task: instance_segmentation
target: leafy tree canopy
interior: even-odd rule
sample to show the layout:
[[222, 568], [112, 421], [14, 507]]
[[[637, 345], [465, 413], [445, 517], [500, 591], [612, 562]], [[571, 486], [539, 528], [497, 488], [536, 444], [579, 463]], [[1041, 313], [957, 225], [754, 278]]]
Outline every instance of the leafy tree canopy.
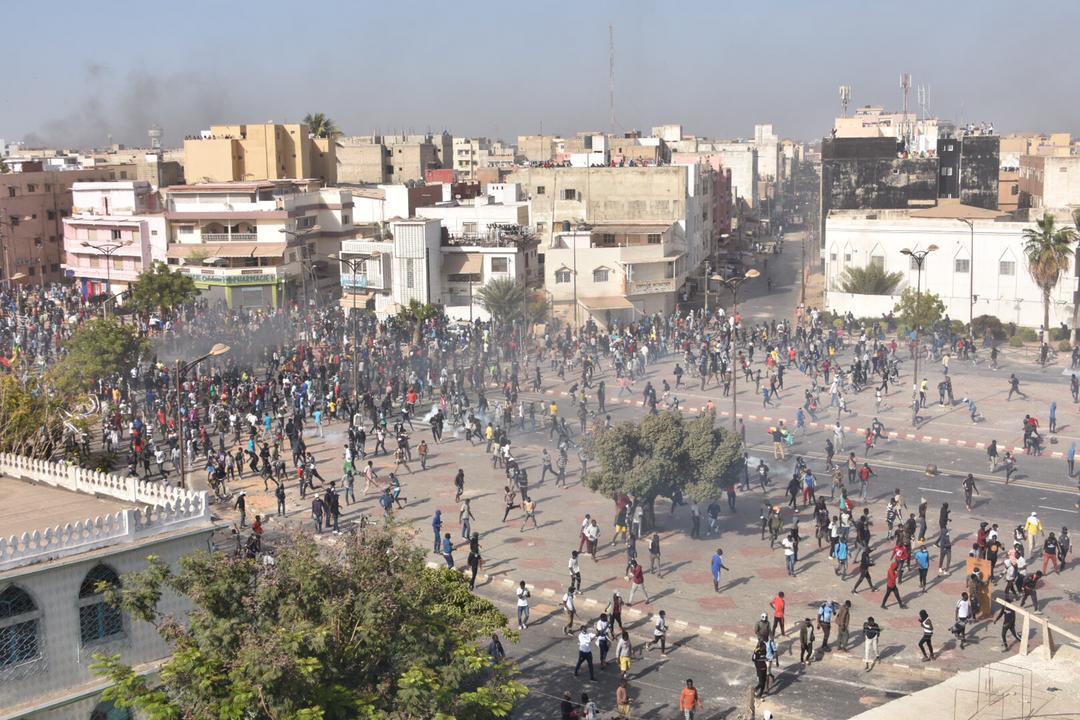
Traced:
[[899, 301], [894, 308], [894, 312], [898, 315], [900, 321], [909, 328], [929, 328], [943, 316], [945, 311], [945, 305], [939, 296], [933, 293], [923, 291], [920, 296], [915, 289], [909, 288], [904, 290]]
[[841, 288], [845, 293], [879, 295], [891, 295], [895, 290], [903, 278], [903, 274], [899, 272], [886, 272], [881, 265], [873, 263], [865, 267], [846, 267], [840, 279]]
[[[362, 537], [345, 535], [334, 548], [317, 547], [309, 536], [286, 539], [276, 552], [276, 564], [268, 566], [218, 553], [201, 553], [183, 558], [177, 573], [153, 557], [145, 570], [124, 577], [123, 587], [108, 590], [107, 599], [138, 619], [153, 622], [174, 651], [156, 678], [139, 676], [117, 656], [97, 656], [94, 671], [114, 684], [104, 696], [119, 706], [136, 709], [150, 720], [349, 720], [357, 718], [476, 720], [508, 716], [515, 702], [527, 694], [510, 663], [494, 664], [485, 651], [491, 633], [506, 630], [507, 620], [495, 606], [470, 592], [460, 572], [426, 568], [423, 554], [393, 530], [375, 530]], [[184, 625], [162, 614], [157, 606], [167, 590], [188, 597], [194, 606]]]
[[584, 479], [587, 486], [608, 496], [624, 493], [640, 498], [648, 507], [659, 496], [670, 497], [677, 489], [694, 500], [702, 501], [715, 498], [728, 483], [738, 481], [743, 465], [741, 442], [737, 435], [715, 426], [715, 414], [710, 412], [687, 422], [680, 413], [664, 412], [646, 417], [639, 423], [627, 422], [615, 426], [597, 438], [594, 449], [597, 462]]
[[336, 138], [342, 134], [337, 127], [335, 122], [325, 114], [321, 113], [308, 113], [303, 119], [303, 123], [307, 125], [311, 134], [318, 138]]
[[1077, 230], [1070, 226], [1057, 226], [1053, 214], [1046, 213], [1043, 218], [1036, 221], [1036, 228], [1026, 228], [1023, 233], [1025, 254], [1028, 262], [1029, 273], [1042, 292], [1044, 315], [1043, 327], [1049, 329], [1050, 296], [1062, 273], [1072, 265], [1074, 256], [1074, 244], [1077, 239]]
[[13, 374], [0, 374], [0, 452], [8, 452], [43, 459], [49, 459], [63, 435], [65, 422], [81, 430], [89, 426], [88, 422], [72, 415], [77, 409], [75, 405], [78, 396], [67, 393], [52, 392], [32, 373], [24, 380]]
[[82, 325], [65, 345], [66, 355], [51, 371], [53, 379], [58, 387], [68, 392], [86, 391], [93, 387], [100, 378], [116, 373], [126, 372], [139, 360], [140, 356], [149, 352], [150, 344], [148, 340], [139, 336], [133, 327], [124, 324], [113, 318], [103, 318], [90, 321]]
[[156, 262], [150, 272], [141, 273], [131, 287], [131, 302], [134, 309], [141, 312], [157, 311], [164, 313], [193, 300], [200, 294], [191, 277], [185, 274], [173, 271], [164, 263]]

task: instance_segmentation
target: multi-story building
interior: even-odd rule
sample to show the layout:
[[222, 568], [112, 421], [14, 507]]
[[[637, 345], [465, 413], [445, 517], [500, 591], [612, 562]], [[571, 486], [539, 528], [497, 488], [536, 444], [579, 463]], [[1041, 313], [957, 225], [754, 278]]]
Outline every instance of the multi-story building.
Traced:
[[165, 190], [165, 214], [169, 236], [168, 263], [178, 271], [189, 274], [206, 297], [224, 301], [231, 307], [278, 307], [286, 290], [290, 299], [312, 303], [320, 293], [338, 293], [337, 265], [327, 257], [338, 250], [342, 241], [357, 237], [352, 215], [353, 203], [351, 190], [336, 188], [319, 188], [316, 180], [221, 183], [173, 187]]
[[[101, 700], [100, 694], [109, 685], [91, 669], [96, 653], [117, 654], [140, 675], [155, 673], [173, 651], [155, 627], [108, 605], [97, 584], [121, 584], [125, 574], [145, 568], [148, 554], [175, 568], [181, 558], [208, 547], [214, 527], [206, 494], [156, 483], [6, 454], [0, 457], [0, 494], [5, 498], [0, 541], [0, 717], [4, 720], [67, 720], [79, 718], [130, 720], [132, 714]], [[163, 613], [182, 619], [191, 608], [183, 597], [167, 591], [157, 608]]]
[[528, 136], [518, 136], [517, 141], [518, 150], [524, 161], [531, 163], [551, 163], [555, 158], [558, 146], [565, 142], [561, 137], [550, 135], [532, 135]]
[[964, 204], [992, 210], [997, 209], [999, 195], [1000, 159], [1000, 138], [995, 135], [961, 135], [940, 137], [937, 146], [938, 170], [938, 198], [958, 199]]
[[931, 154], [935, 152], [940, 132], [938, 118], [919, 118], [915, 112], [905, 112], [889, 113], [881, 106], [867, 105], [856, 109], [853, 117], [839, 117], [834, 120], [833, 138], [890, 138], [910, 141], [909, 152], [915, 154]]
[[[340, 258], [346, 262], [337, 263], [342, 293], [341, 304], [344, 308], [371, 309], [381, 316], [392, 314], [414, 300], [422, 304], [439, 302], [442, 295], [440, 264], [440, 248], [442, 236], [442, 226], [438, 220], [422, 218], [403, 219], [397, 218], [388, 222], [388, 238], [380, 240], [368, 238], [342, 241], [340, 249]], [[349, 261], [356, 265], [353, 274]]]
[[688, 261], [688, 247], [677, 224], [605, 224], [601, 223], [572, 229], [568, 226], [561, 232], [557, 232], [553, 245], [545, 248], [545, 287], [551, 294], [552, 312], [568, 322], [578, 325], [590, 319], [605, 328], [611, 328], [614, 322], [628, 323], [652, 313], [673, 311], [678, 295], [693, 268]]
[[443, 168], [443, 158], [449, 158], [452, 138], [446, 131], [440, 135], [404, 135], [382, 136], [378, 135], [337, 138], [338, 182], [345, 183], [389, 184], [424, 181], [428, 170]]
[[219, 183], [287, 179], [318, 179], [325, 185], [335, 185], [337, 180], [336, 143], [334, 139], [312, 137], [306, 124], [264, 124], [220, 125], [214, 126], [196, 136], [184, 139], [184, 171], [188, 183]]
[[415, 208], [417, 217], [435, 219], [441, 222], [446, 237], [455, 240], [472, 240], [490, 237], [496, 233], [512, 228], [527, 228], [529, 224], [529, 202], [522, 197], [520, 186], [514, 185], [488, 185], [488, 192], [470, 200], [442, 202], [434, 205]]
[[459, 178], [470, 180], [478, 180], [478, 170], [486, 168], [508, 169], [514, 166], [517, 158], [515, 149], [511, 146], [497, 140], [493, 141], [487, 138], [472, 138], [454, 137], [453, 142], [453, 163], [452, 168], [456, 171]]
[[[478, 291], [490, 281], [500, 279], [514, 279], [524, 283], [523, 287], [532, 287], [535, 282], [542, 279], [543, 270], [539, 263], [538, 242], [525, 227], [511, 227], [493, 230], [487, 234], [469, 238], [445, 237], [442, 245], [440, 275], [442, 291], [441, 301], [449, 317], [459, 320], [488, 319], [490, 314], [479, 304]], [[534, 318], [539, 323], [543, 318]]]
[[141, 272], [149, 270], [155, 261], [166, 262], [167, 240], [166, 222], [156, 194], [145, 180], [97, 183], [75, 183], [72, 187], [73, 205], [72, 216], [63, 219], [63, 229], [65, 260], [63, 264], [65, 274], [79, 285], [85, 300], [106, 294], [116, 295], [129, 288]]
[[1018, 184], [1019, 198], [1019, 208], [1056, 212], [1058, 215], [1080, 205], [1080, 156], [1044, 156], [1024, 155], [1019, 158]]
[[684, 147], [693, 147], [695, 150], [679, 150], [671, 153], [671, 162], [676, 164], [694, 162], [699, 160], [712, 164], [718, 163], [731, 171], [731, 192], [734, 204], [741, 204], [751, 208], [757, 207], [759, 169], [757, 150], [753, 144], [739, 141], [721, 141], [709, 142], [696, 140], [690, 145], [683, 143]]
[[771, 215], [782, 209], [782, 203], [781, 192], [784, 178], [780, 152], [780, 138], [774, 133], [772, 124], [760, 124], [754, 126], [754, 139], [753, 144], [756, 152], [759, 187], [758, 200], [765, 203], [767, 215]]
[[63, 275], [62, 265], [64, 260], [63, 231], [62, 221], [72, 212], [72, 185], [79, 181], [100, 181], [105, 173], [100, 170], [34, 171], [0, 173], [0, 282], [39, 284], [60, 281]]

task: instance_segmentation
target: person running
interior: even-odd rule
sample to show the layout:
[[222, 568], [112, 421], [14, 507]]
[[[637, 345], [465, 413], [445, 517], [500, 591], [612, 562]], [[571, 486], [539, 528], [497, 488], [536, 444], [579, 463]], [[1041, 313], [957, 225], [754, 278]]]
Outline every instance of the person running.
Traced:
[[867, 583], [871, 592], [876, 592], [869, 570], [874, 563], [872, 559], [868, 548], [864, 548], [860, 556], [859, 565], [859, 576], [851, 592], [856, 595], [864, 579]]
[[919, 616], [922, 632], [922, 636], [918, 644], [919, 649], [922, 653], [924, 661], [931, 661], [935, 659], [934, 651], [932, 646], [933, 624], [926, 610], [922, 608], [919, 612]]
[[881, 604], [881, 609], [886, 609], [887, 603], [890, 596], [895, 596], [898, 604], [902, 610], [906, 607], [903, 602], [898, 590], [899, 574], [899, 562], [895, 562], [891, 563], [887, 572], [887, 579], [886, 583], [887, 589]]
[[651, 603], [645, 584], [644, 571], [641, 565], [634, 561], [630, 571], [631, 582], [629, 595], [626, 604], [632, 607], [634, 597], [639, 587], [644, 595], [646, 604]]
[[666, 640], [668, 629], [666, 618], [666, 612], [662, 609], [655, 618], [653, 634], [653, 639], [646, 644], [646, 650], [652, 650], [655, 645], [659, 644], [661, 652], [661, 656], [667, 656], [666, 647]]
[[998, 620], [1002, 620], [1003, 622], [1001, 633], [1002, 647], [1002, 651], [1008, 651], [1010, 646], [1007, 640], [1007, 633], [1011, 633], [1014, 639], [1018, 641], [1021, 639], [1016, 630], [1016, 612], [1010, 607], [1003, 604], [992, 624], [997, 624]]

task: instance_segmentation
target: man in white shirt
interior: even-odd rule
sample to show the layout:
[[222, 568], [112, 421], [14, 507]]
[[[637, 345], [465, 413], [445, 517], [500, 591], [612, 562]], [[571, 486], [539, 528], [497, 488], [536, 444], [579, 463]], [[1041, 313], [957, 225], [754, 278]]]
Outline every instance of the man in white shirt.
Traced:
[[646, 644], [646, 649], [651, 650], [655, 644], [659, 644], [661, 649], [661, 655], [666, 657], [666, 635], [668, 628], [666, 620], [666, 612], [662, 609], [655, 619], [654, 632], [654, 639]]
[[580, 593], [581, 583], [581, 575], [579, 559], [579, 551], [571, 551], [571, 556], [568, 562], [568, 569], [570, 577], [570, 593]]
[[562, 599], [563, 608], [567, 615], [568, 619], [567, 623], [564, 627], [564, 634], [568, 635], [571, 634], [576, 612], [576, 607], [574, 599], [574, 590], [572, 586], [567, 589]]
[[963, 592], [961, 598], [956, 604], [956, 609], [955, 613], [956, 621], [956, 625], [954, 629], [954, 633], [959, 640], [959, 647], [963, 649], [966, 638], [966, 626], [971, 618], [972, 608], [970, 600], [967, 592]]
[[516, 591], [517, 601], [517, 613], [519, 630], [527, 629], [529, 616], [529, 600], [531, 593], [527, 588], [524, 580], [521, 580]]
[[587, 626], [582, 626], [577, 637], [579, 648], [579, 653], [574, 672], [575, 677], [578, 676], [579, 671], [583, 662], [587, 664], [589, 671], [590, 680], [595, 681], [593, 665], [592, 644], [597, 636], [588, 630]]

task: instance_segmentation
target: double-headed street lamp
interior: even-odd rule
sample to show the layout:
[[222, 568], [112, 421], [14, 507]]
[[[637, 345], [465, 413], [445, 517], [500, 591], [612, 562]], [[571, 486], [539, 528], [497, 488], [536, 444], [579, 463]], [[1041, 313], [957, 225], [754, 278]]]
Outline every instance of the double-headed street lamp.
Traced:
[[[753, 268], [749, 268], [742, 276], [734, 276], [726, 279], [719, 275], [715, 275], [710, 278], [718, 281], [731, 291], [733, 300], [732, 315], [733, 320], [737, 314], [737, 292], [742, 283], [760, 276], [760, 272]], [[731, 414], [732, 428], [736, 428], [737, 406], [737, 386], [738, 368], [734, 367], [737, 356], [734, 327], [733, 323], [729, 346], [731, 350], [732, 394], [732, 410]]]
[[106, 288], [106, 300], [103, 304], [103, 316], [108, 317], [108, 301], [112, 298], [111, 287], [111, 259], [113, 255], [121, 249], [131, 245], [131, 240], [122, 242], [91, 243], [85, 241], [80, 244], [83, 247], [96, 250], [106, 257], [106, 273], [107, 277]]
[[182, 391], [182, 377], [190, 370], [203, 361], [210, 357], [216, 357], [228, 353], [231, 348], [227, 345], [218, 342], [211, 348], [209, 352], [195, 360], [185, 363], [179, 357], [176, 361], [176, 378], [175, 383], [177, 396], [176, 401], [177, 430], [180, 453], [180, 485], [186, 488], [186, 474], [185, 449], [183, 426]]
[[[920, 351], [919, 342], [921, 303], [921, 275], [926, 257], [930, 253], [939, 249], [937, 245], [931, 244], [924, 250], [912, 250], [908, 248], [901, 249], [901, 253], [912, 258], [917, 267], [917, 281], [914, 326], [915, 355], [913, 393], [914, 398], [921, 404], [919, 396], [919, 369]], [[912, 422], [914, 426], [917, 413], [913, 413]], [[968, 268], [973, 272], [974, 268]]]
[[351, 274], [350, 290], [352, 297], [352, 306], [350, 314], [350, 323], [352, 330], [352, 336], [353, 356], [351, 364], [351, 389], [354, 399], [358, 396], [358, 360], [359, 354], [357, 334], [356, 298], [357, 292], [356, 279], [358, 268], [363, 266], [367, 260], [381, 257], [381, 252], [375, 251], [369, 255], [352, 258], [342, 257], [340, 253], [330, 253], [328, 257], [348, 266]]

